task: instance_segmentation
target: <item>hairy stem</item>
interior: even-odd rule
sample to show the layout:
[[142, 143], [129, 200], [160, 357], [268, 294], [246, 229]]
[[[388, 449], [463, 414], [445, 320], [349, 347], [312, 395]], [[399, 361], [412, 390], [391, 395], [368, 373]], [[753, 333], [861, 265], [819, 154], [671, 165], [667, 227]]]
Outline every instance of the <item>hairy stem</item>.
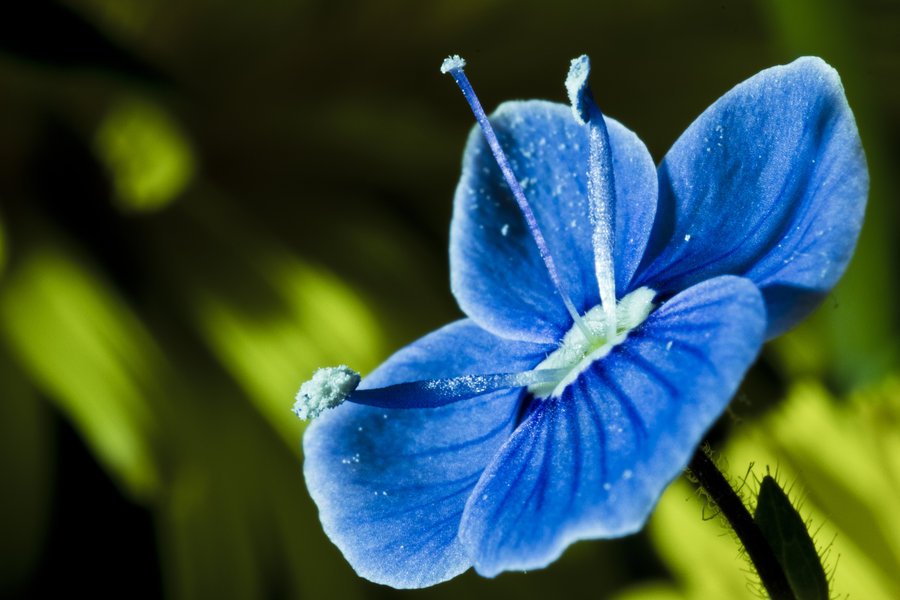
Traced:
[[742, 543], [754, 566], [764, 587], [772, 600], [796, 600], [784, 571], [767, 541], [738, 495], [702, 447], [697, 450], [687, 468], [716, 504], [728, 521]]

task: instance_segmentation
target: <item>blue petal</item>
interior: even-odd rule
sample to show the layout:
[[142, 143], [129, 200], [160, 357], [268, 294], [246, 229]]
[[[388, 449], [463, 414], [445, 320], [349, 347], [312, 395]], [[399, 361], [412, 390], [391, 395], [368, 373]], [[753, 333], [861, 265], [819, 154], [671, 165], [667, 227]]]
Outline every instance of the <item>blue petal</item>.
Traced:
[[652, 261], [636, 279], [661, 293], [678, 291], [705, 279], [723, 274], [743, 275], [758, 285], [763, 292], [769, 316], [767, 337], [775, 337], [805, 316], [840, 278], [854, 249], [862, 221], [868, 186], [866, 164], [854, 118], [849, 108], [837, 73], [819, 58], [802, 58], [786, 66], [769, 68], [732, 89], [704, 112], [676, 142], [659, 167], [660, 201], [648, 256]]
[[477, 572], [491, 577], [504, 570], [540, 568], [555, 560], [569, 544], [579, 539], [625, 535], [641, 528], [667, 484], [683, 470], [702, 437], [726, 406], [761, 347], [765, 324], [764, 304], [758, 289], [746, 279], [726, 276], [700, 283], [666, 302], [606, 357], [593, 363], [559, 398], [538, 402], [483, 474], [469, 500], [460, 527], [460, 539], [470, 549]]
[[[304, 471], [309, 491], [319, 508], [324, 530], [360, 575], [374, 581], [400, 588], [423, 587], [454, 577], [472, 565], [457, 538], [458, 526], [465, 502], [488, 461], [514, 428], [521, 390], [491, 393], [437, 409], [387, 410], [346, 403], [323, 414], [310, 425], [304, 437]], [[542, 359], [548, 348], [525, 343], [500, 340], [467, 320], [450, 324], [398, 352], [362, 382], [361, 390], [417, 379], [497, 371], [506, 372], [527, 370]]]
[[[558, 340], [571, 327], [571, 320], [548, 275], [523, 218], [479, 129], [470, 134], [465, 153], [462, 176], [456, 191], [451, 236], [451, 287], [463, 311], [484, 328], [506, 338], [549, 343]], [[566, 290], [578, 310], [583, 312], [600, 303], [594, 267], [587, 187], [589, 141], [587, 126], [576, 123], [569, 106], [541, 101], [503, 103], [491, 117], [492, 124], [539, 222]], [[653, 221], [657, 185], [653, 162], [644, 145], [633, 133], [614, 120], [607, 118], [617, 195], [615, 267], [617, 291], [624, 293], [641, 259]]]

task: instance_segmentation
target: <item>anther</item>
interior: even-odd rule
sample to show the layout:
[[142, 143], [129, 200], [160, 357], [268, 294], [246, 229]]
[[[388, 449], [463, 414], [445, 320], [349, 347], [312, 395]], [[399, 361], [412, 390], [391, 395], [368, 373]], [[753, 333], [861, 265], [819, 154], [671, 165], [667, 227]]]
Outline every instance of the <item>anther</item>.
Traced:
[[342, 403], [356, 388], [361, 380], [359, 374], [346, 366], [342, 365], [337, 367], [327, 367], [318, 369], [310, 380], [302, 384], [296, 396], [296, 400], [292, 410], [301, 420], [310, 420], [318, 416], [327, 409], [332, 408]]

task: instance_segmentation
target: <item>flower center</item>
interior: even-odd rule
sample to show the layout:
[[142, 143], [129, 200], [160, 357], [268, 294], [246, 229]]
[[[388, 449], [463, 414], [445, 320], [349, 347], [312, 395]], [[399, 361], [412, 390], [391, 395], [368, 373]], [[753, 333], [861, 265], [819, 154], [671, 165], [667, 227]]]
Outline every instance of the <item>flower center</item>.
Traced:
[[537, 399], [543, 399], [560, 396], [565, 388], [572, 383], [595, 361], [604, 357], [618, 344], [625, 340], [629, 332], [644, 322], [654, 307], [652, 301], [656, 293], [648, 287], [642, 287], [623, 297], [617, 304], [615, 332], [610, 338], [607, 320], [607, 314], [602, 305], [597, 305], [583, 315], [583, 321], [592, 335], [586, 336], [580, 327], [574, 326], [565, 334], [558, 348], [533, 369], [537, 371], [547, 371], [551, 370], [564, 374], [557, 380], [533, 384], [527, 388]]

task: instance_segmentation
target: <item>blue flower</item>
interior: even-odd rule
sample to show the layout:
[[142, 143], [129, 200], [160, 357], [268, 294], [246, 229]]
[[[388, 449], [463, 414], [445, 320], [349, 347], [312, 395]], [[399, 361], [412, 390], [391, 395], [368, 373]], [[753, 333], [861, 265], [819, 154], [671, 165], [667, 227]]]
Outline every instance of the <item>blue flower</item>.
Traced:
[[396, 353], [358, 385], [357, 375], [345, 367], [320, 371], [298, 394], [297, 413], [317, 416], [304, 435], [305, 477], [327, 534], [361, 576], [396, 587], [424, 587], [452, 578], [473, 566], [482, 575], [547, 566], [577, 539], [621, 536], [640, 530], [668, 483], [682, 471], [707, 429], [722, 413], [764, 341], [787, 330], [809, 313], [838, 280], [851, 256], [863, 218], [868, 178], [858, 132], [836, 72], [818, 58], [806, 58], [761, 72], [728, 92], [691, 124], [656, 169], [643, 143], [620, 123], [599, 113], [588, 86], [588, 58], [574, 59], [566, 84], [572, 106], [540, 101], [504, 102], [488, 120], [462, 71], [463, 60], [451, 56], [442, 69], [454, 76], [482, 126], [468, 137], [451, 227], [451, 288], [467, 318], [435, 331]]

